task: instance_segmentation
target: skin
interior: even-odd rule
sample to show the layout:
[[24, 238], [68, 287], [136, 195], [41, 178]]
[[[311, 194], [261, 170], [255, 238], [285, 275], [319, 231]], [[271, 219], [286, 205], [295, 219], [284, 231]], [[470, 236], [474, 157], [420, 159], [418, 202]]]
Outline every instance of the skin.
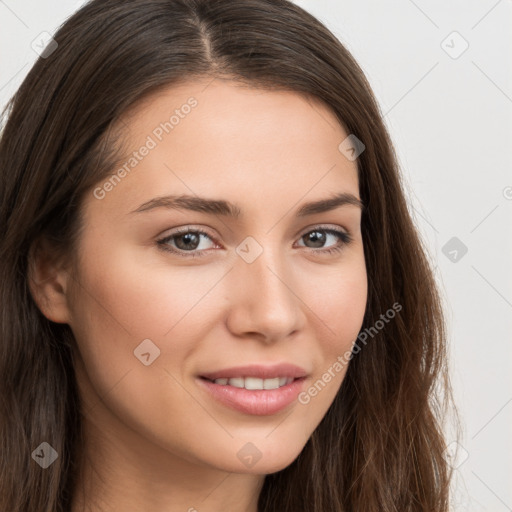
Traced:
[[[308, 389], [352, 346], [362, 326], [367, 297], [367, 279], [360, 226], [361, 210], [352, 204], [299, 219], [294, 213], [305, 202], [327, 198], [338, 192], [350, 192], [359, 198], [357, 167], [337, 149], [347, 135], [331, 111], [321, 103], [292, 92], [265, 91], [218, 79], [212, 82], [187, 82], [153, 95], [123, 117], [124, 137], [129, 153], [139, 148], [156, 127], [192, 96], [199, 102], [102, 200], [88, 194], [83, 203], [85, 228], [78, 247], [78, 266], [72, 271], [66, 265], [50, 264], [41, 256], [37, 261], [32, 291], [43, 313], [52, 321], [70, 324], [79, 348], [74, 361], [83, 406], [87, 461], [72, 510], [183, 512], [257, 511], [257, 500], [265, 475], [281, 470], [293, 462], [331, 405], [346, 372], [346, 365], [307, 405], [296, 402], [275, 415], [257, 416], [242, 413], [217, 402], [197, 385], [197, 374], [243, 364], [292, 362], [309, 372], [303, 389]], [[189, 194], [236, 202], [244, 215], [240, 220], [193, 211], [161, 208], [142, 213], [130, 213], [143, 203], [165, 194]], [[186, 225], [208, 231], [196, 252], [204, 250], [204, 258], [181, 257], [158, 248], [156, 241]], [[349, 233], [353, 240], [333, 255], [321, 251], [344, 242], [328, 232], [324, 244], [312, 244], [305, 235], [320, 225]], [[264, 251], [249, 265], [235, 250], [247, 236], [253, 237]], [[133, 353], [144, 339], [151, 339], [161, 354], [147, 367]], [[261, 452], [261, 458], [251, 468], [242, 463], [236, 453], [249, 442]], [[175, 248], [180, 239], [167, 242]]]

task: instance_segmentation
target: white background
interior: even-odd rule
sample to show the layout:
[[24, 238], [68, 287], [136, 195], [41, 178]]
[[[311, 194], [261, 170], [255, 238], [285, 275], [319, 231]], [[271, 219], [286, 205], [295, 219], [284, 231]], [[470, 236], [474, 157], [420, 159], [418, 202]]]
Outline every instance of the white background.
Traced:
[[[512, 210], [512, 47], [509, 34], [512, 30], [512, 0], [418, 1], [295, 0], [303, 7], [323, 21], [352, 53], [365, 72], [374, 90], [397, 150], [408, 188], [412, 212], [436, 266], [438, 281], [445, 299], [450, 341], [452, 379], [464, 430], [458, 457], [454, 461], [456, 479], [453, 511], [512, 511], [512, 379], [510, 370], [512, 358], [511, 214]], [[52, 32], [84, 2], [57, 0], [47, 1], [0, 0], [0, 107], [15, 92], [37, 56], [30, 46], [42, 31]], [[444, 247], [454, 236], [468, 248], [466, 254], [451, 246]], [[470, 46], [458, 56], [465, 44]]]

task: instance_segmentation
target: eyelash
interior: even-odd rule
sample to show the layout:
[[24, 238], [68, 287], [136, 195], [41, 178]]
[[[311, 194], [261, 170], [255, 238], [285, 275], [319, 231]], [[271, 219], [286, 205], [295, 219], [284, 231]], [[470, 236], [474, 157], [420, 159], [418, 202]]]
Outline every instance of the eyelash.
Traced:
[[[188, 227], [177, 230], [173, 234], [157, 240], [157, 244], [160, 249], [177, 255], [186, 258], [192, 258], [203, 257], [208, 250], [185, 251], [173, 248], [166, 243], [175, 237], [191, 233], [198, 233], [206, 236], [216, 243], [216, 242], [209, 234], [202, 230], [197, 228], [192, 229]], [[340, 243], [327, 249], [321, 249], [305, 248], [316, 253], [331, 254], [340, 252], [344, 247], [352, 242], [352, 236], [346, 232], [339, 230], [318, 226], [301, 235], [299, 238], [300, 239], [312, 232], [319, 231], [338, 236], [341, 241]]]

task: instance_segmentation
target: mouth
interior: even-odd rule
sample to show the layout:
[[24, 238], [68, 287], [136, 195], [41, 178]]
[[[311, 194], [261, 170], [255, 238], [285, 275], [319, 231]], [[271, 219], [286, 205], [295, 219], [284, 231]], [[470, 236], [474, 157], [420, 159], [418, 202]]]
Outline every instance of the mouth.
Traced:
[[212, 379], [202, 376], [197, 379], [199, 385], [205, 392], [209, 399], [213, 399], [218, 403], [226, 407], [248, 415], [259, 416], [268, 416], [276, 414], [288, 408], [296, 401], [299, 394], [304, 388], [305, 377], [278, 377], [263, 379], [250, 376]]
[[230, 386], [236, 388], [250, 390], [272, 390], [284, 387], [292, 383], [297, 380], [302, 380], [306, 377], [299, 377], [297, 378], [284, 376], [272, 378], [261, 378], [249, 376], [245, 377], [239, 377], [210, 379], [206, 377], [199, 377], [202, 379], [217, 385], [226, 386]]

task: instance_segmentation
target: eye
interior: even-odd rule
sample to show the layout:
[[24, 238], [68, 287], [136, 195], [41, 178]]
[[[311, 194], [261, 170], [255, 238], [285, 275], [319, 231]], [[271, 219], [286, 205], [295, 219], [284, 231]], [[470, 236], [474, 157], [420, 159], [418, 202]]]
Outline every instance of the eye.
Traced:
[[[203, 256], [208, 247], [201, 246], [202, 239], [206, 238], [207, 239], [212, 240], [209, 234], [202, 230], [198, 229], [192, 229], [189, 227], [179, 229], [171, 235], [157, 241], [157, 243], [161, 249], [177, 254], [184, 257], [194, 257]], [[172, 240], [173, 245], [169, 244]], [[185, 253], [192, 253], [190, 254], [183, 254]]]
[[[201, 246], [204, 240], [210, 240], [217, 249], [219, 247], [208, 233], [198, 228], [185, 227], [177, 229], [175, 232], [161, 239], [157, 240], [157, 244], [160, 249], [176, 254], [182, 257], [190, 257], [192, 258], [205, 256], [212, 247], [208, 247], [208, 241], [205, 246]], [[330, 228], [326, 228], [319, 226], [302, 235], [298, 240], [304, 240], [308, 243], [314, 244], [313, 246], [299, 245], [301, 247], [305, 247], [315, 253], [333, 253], [341, 250], [352, 241], [352, 238], [347, 232]], [[326, 248], [322, 247], [333, 237], [335, 242]]]
[[[330, 228], [324, 228], [319, 226], [301, 236], [299, 240], [303, 240], [308, 243], [312, 243], [314, 247], [308, 247], [315, 252], [326, 253], [333, 253], [341, 250], [352, 241], [352, 237], [347, 232]], [[335, 239], [334, 244], [326, 248], [322, 247], [329, 241], [329, 237], [333, 238]], [[314, 250], [320, 248], [322, 250]], [[335, 242], [337, 238], [338, 242]]]

